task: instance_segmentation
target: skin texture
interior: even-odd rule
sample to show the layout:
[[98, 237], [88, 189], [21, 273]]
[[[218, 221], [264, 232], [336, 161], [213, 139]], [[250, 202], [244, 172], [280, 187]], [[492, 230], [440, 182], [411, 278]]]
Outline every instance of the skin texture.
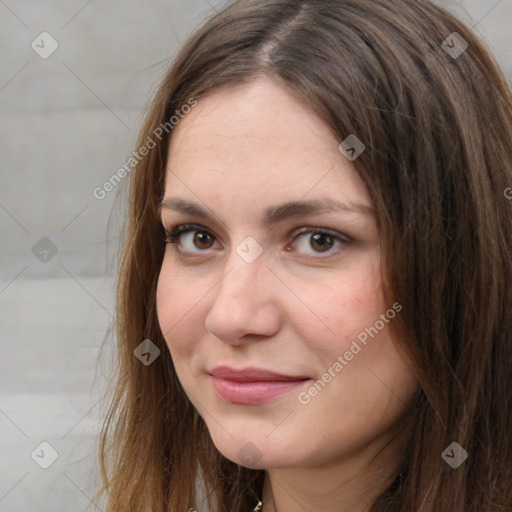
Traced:
[[[199, 224], [199, 231], [183, 234], [177, 243], [167, 245], [158, 283], [157, 302], [159, 321], [184, 390], [205, 421], [215, 446], [226, 457], [241, 465], [240, 454], [252, 453], [255, 467], [268, 470], [263, 493], [265, 511], [362, 511], [393, 478], [399, 463], [406, 436], [391, 437], [418, 385], [404, 358], [397, 351], [388, 332], [388, 316], [381, 327], [349, 361], [344, 355], [359, 334], [375, 324], [393, 305], [384, 303], [380, 273], [380, 240], [374, 216], [360, 213], [338, 212], [307, 214], [283, 220], [269, 227], [263, 217], [265, 209], [291, 201], [324, 199], [357, 203], [372, 209], [370, 197], [354, 166], [337, 148], [341, 142], [309, 108], [269, 79], [259, 79], [249, 84], [221, 88], [202, 100], [173, 131], [167, 168], [165, 196], [194, 202], [210, 213], [209, 219], [163, 207], [161, 220], [168, 233], [176, 224]], [[232, 404], [219, 397], [207, 371], [220, 364], [238, 368], [254, 366], [289, 375], [310, 377], [298, 388], [259, 405]], [[264, 250], [252, 263], [245, 262], [236, 249], [247, 237], [253, 237]], [[297, 397], [305, 393], [331, 367], [331, 380], [304, 404]], [[324, 237], [316, 245], [310, 233], [296, 233], [303, 227], [328, 229], [337, 233], [340, 239]], [[337, 371], [332, 368], [340, 355], [347, 364]]]

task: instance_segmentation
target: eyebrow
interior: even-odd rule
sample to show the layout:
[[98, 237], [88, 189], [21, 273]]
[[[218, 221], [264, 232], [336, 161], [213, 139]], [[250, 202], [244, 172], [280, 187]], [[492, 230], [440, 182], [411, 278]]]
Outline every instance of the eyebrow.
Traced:
[[[265, 224], [270, 225], [276, 224], [287, 219], [316, 214], [329, 213], [339, 213], [354, 214], [373, 217], [375, 216], [375, 211], [373, 207], [358, 203], [347, 201], [340, 202], [330, 198], [321, 198], [323, 199], [294, 201], [287, 202], [280, 205], [269, 207], [264, 213], [263, 220]], [[174, 197], [168, 197], [163, 199], [159, 207], [159, 213], [163, 210], [167, 209], [212, 220], [215, 216], [199, 205], [190, 201]]]

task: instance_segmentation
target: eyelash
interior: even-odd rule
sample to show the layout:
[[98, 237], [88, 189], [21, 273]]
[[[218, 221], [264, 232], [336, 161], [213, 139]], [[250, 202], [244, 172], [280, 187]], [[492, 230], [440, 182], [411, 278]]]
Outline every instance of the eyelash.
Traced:
[[[183, 252], [178, 247], [180, 236], [188, 232], [195, 231], [205, 232], [217, 240], [214, 234], [209, 230], [200, 225], [194, 224], [180, 224], [169, 227], [170, 229], [165, 229], [165, 238], [163, 239], [164, 243], [173, 245], [174, 251]], [[330, 236], [342, 246], [347, 246], [353, 243], [353, 239], [345, 235], [341, 235], [327, 228], [322, 228], [305, 227], [295, 230], [292, 234], [292, 241], [294, 241], [303, 235], [308, 234], [312, 235], [317, 234], [322, 234]], [[331, 248], [324, 252], [328, 254], [334, 252], [338, 252]], [[198, 250], [198, 252], [207, 252], [208, 248], [204, 251]], [[320, 256], [323, 252], [317, 252]]]

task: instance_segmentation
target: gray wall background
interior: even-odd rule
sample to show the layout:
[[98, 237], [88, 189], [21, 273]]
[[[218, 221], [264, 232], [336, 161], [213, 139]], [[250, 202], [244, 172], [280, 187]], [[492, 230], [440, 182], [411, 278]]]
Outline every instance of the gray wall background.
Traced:
[[[224, 2], [220, 0], [104, 0], [74, 0], [70, 1], [0, 0], [0, 348], [0, 512], [78, 512], [97, 509], [89, 502], [98, 482], [94, 450], [103, 411], [98, 399], [108, 367], [96, 369], [100, 346], [113, 313], [113, 282], [118, 223], [115, 218], [107, 235], [107, 226], [116, 191], [99, 200], [92, 195], [129, 158], [142, 118], [156, 84], [186, 36]], [[512, 79], [512, 0], [453, 0], [448, 4], [472, 25], [496, 52], [510, 83]], [[48, 58], [41, 58], [31, 46], [32, 41], [40, 53], [48, 52], [53, 42], [41, 32], [48, 32], [59, 46]], [[40, 443], [48, 442], [59, 457], [46, 470], [41, 467], [52, 462], [53, 449]], [[112, 261], [107, 260], [107, 236], [111, 236]]]

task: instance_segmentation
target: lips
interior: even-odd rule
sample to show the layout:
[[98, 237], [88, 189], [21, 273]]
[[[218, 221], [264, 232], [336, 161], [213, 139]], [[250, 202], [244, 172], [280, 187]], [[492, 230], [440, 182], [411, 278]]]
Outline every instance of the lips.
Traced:
[[210, 373], [212, 380], [213, 387], [221, 398], [233, 404], [246, 405], [254, 405], [270, 401], [278, 396], [289, 392], [302, 385], [309, 380], [310, 377], [287, 375], [259, 368], [247, 368], [239, 370], [224, 366], [220, 366], [213, 369]]
[[282, 374], [264, 369], [252, 367], [237, 370], [226, 366], [216, 366], [210, 373], [212, 376], [239, 382], [270, 381], [296, 381], [310, 379], [306, 376], [294, 376]]

